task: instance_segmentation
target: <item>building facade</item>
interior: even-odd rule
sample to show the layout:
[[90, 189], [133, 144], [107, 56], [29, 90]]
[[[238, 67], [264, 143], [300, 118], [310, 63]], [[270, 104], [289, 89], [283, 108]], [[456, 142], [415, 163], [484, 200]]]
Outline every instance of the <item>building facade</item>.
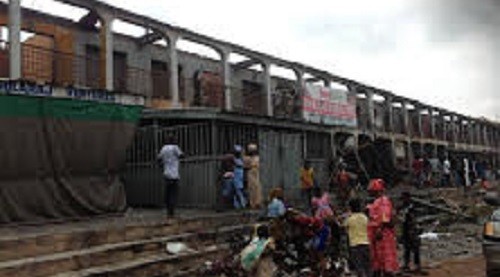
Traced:
[[[401, 163], [408, 167], [415, 156], [444, 157], [454, 153], [460, 157], [464, 155], [488, 161], [492, 168], [497, 168], [500, 152], [500, 125], [486, 119], [470, 117], [408, 98], [306, 65], [286, 60], [252, 50], [245, 47], [206, 36], [94, 0], [57, 0], [60, 2], [88, 10], [88, 14], [76, 21], [61, 18], [20, 7], [20, 0], [12, 1], [8, 4], [0, 3], [0, 25], [9, 29], [9, 40], [0, 42], [0, 78], [21, 79], [37, 83], [48, 83], [59, 87], [90, 88], [143, 96], [150, 114], [163, 114], [157, 118], [168, 118], [168, 124], [174, 124], [168, 113], [175, 115], [178, 109], [197, 111], [202, 108], [226, 114], [243, 115], [253, 118], [266, 118], [276, 123], [277, 129], [280, 124], [296, 123], [309, 124], [304, 119], [304, 94], [307, 84], [313, 83], [330, 89], [332, 82], [346, 88], [346, 94], [356, 98], [356, 126], [316, 124], [322, 133], [331, 134], [331, 148], [338, 147], [339, 137], [352, 136], [358, 142], [368, 141], [389, 151], [393, 164]], [[178, 50], [177, 45], [182, 40], [203, 45], [212, 49], [220, 56], [218, 60]], [[144, 34], [137, 38], [113, 32], [113, 23], [118, 20], [137, 25], [144, 29]], [[271, 66], [286, 68], [292, 72], [295, 78], [272, 76]], [[239, 62], [231, 62], [230, 57], [233, 53], [247, 57]], [[21, 31], [30, 33], [30, 37], [21, 42]], [[144, 120], [148, 124], [158, 123], [149, 117]], [[304, 143], [302, 149], [313, 148]], [[254, 69], [257, 64], [262, 70]]]

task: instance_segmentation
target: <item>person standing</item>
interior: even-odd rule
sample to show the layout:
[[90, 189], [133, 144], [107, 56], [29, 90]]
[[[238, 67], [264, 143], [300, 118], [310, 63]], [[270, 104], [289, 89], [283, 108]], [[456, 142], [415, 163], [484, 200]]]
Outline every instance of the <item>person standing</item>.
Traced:
[[443, 163], [443, 171], [442, 182], [442, 186], [448, 187], [451, 183], [451, 164], [448, 158], [449, 157], [446, 157]]
[[351, 180], [349, 174], [346, 170], [346, 168], [345, 164], [340, 164], [339, 167], [339, 171], [336, 177], [336, 181], [338, 189], [337, 188], [337, 193], [341, 207], [346, 207], [349, 197], [351, 189]]
[[252, 209], [261, 209], [263, 200], [262, 192], [262, 188], [260, 180], [260, 162], [258, 152], [257, 145], [252, 143], [247, 146], [248, 154], [245, 158], [245, 167], [247, 170], [247, 180], [248, 188], [249, 204]]
[[414, 206], [411, 201], [411, 194], [408, 192], [403, 192], [401, 197], [402, 202], [401, 213], [403, 217], [402, 234], [402, 238], [404, 250], [404, 265], [403, 270], [410, 271], [410, 259], [413, 254], [413, 264], [417, 273], [423, 273], [422, 271], [420, 259], [420, 249], [421, 243], [420, 238], [421, 230], [417, 223], [416, 218], [416, 211]]
[[279, 218], [284, 216], [286, 211], [286, 209], [285, 205], [283, 201], [284, 196], [283, 189], [279, 188], [275, 188], [273, 189], [272, 189], [269, 195], [269, 199], [270, 201], [267, 207], [267, 217], [270, 218]]
[[320, 187], [314, 187], [313, 192], [313, 196], [311, 201], [312, 211], [315, 217], [323, 220], [327, 223], [333, 222], [334, 214], [330, 202], [330, 195], [326, 192], [323, 193]]
[[375, 277], [386, 276], [393, 276], [398, 272], [399, 268], [396, 245], [397, 246], [395, 229], [393, 219], [393, 206], [391, 201], [385, 194], [385, 182], [381, 179], [374, 179], [370, 181], [368, 189], [371, 196], [375, 198], [374, 202], [368, 206], [369, 215], [368, 232], [368, 236], [370, 244], [370, 248], [372, 268]]
[[168, 134], [165, 145], [161, 149], [158, 155], [158, 158], [161, 163], [163, 167], [163, 175], [165, 182], [165, 191], [164, 200], [167, 210], [168, 216], [174, 216], [177, 200], [179, 182], [180, 178], [179, 169], [179, 161], [184, 155], [180, 148], [176, 143], [173, 134]]
[[463, 160], [463, 172], [464, 184], [465, 188], [467, 188], [471, 186], [470, 169], [469, 159], [465, 158]]
[[417, 155], [413, 161], [412, 166], [414, 181], [417, 187], [421, 187], [422, 184], [424, 179], [423, 168], [423, 160]]
[[244, 168], [242, 148], [240, 145], [234, 145], [234, 177], [233, 181], [234, 189], [234, 195], [233, 204], [236, 209], [241, 209], [246, 207], [247, 202], [244, 191]]
[[361, 210], [361, 204], [359, 199], [353, 199], [349, 201], [350, 213], [344, 224], [346, 228], [349, 240], [350, 252], [349, 258], [353, 267], [354, 271], [358, 277], [371, 277], [370, 258], [370, 249], [367, 231], [368, 219], [365, 214]]
[[301, 194], [304, 201], [307, 207], [311, 210], [311, 206], [312, 192], [314, 185], [314, 169], [310, 166], [310, 162], [306, 160], [303, 166], [300, 170], [301, 187]]
[[228, 153], [221, 157], [221, 191], [220, 195], [222, 199], [219, 204], [220, 206], [220, 210], [224, 210], [229, 208], [233, 206], [234, 192], [234, 177], [235, 161], [235, 157], [233, 153]]

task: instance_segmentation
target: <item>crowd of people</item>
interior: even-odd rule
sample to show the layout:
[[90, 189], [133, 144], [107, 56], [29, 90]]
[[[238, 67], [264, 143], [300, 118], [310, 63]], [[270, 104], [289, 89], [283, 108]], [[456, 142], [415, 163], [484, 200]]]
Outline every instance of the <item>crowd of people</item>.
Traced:
[[[311, 261], [317, 268], [318, 276], [338, 276], [325, 274], [330, 266], [327, 261], [337, 260], [341, 257], [347, 257], [349, 266], [356, 276], [363, 277], [394, 276], [403, 270], [421, 275], [425, 275], [420, 263], [420, 230], [415, 219], [414, 209], [411, 203], [409, 194], [404, 192], [401, 198], [401, 206], [396, 208], [391, 200], [386, 194], [386, 183], [381, 179], [370, 180], [368, 190], [371, 200], [363, 199], [359, 197], [349, 197], [347, 209], [340, 209], [331, 203], [331, 196], [328, 192], [324, 192], [317, 186], [312, 186], [310, 203], [304, 203], [302, 211], [285, 200], [282, 188], [276, 188], [271, 191], [266, 216], [270, 223], [269, 237], [273, 239], [273, 245], [281, 245], [292, 242], [301, 244], [300, 252], [306, 255], [300, 259]], [[398, 218], [402, 218], [402, 242], [404, 249], [404, 263], [402, 269], [399, 265], [397, 247], [398, 242], [396, 234]], [[343, 243], [348, 247], [347, 254], [341, 254]], [[410, 271], [410, 263], [412, 259], [414, 268]], [[302, 178], [302, 182], [311, 181], [306, 178]], [[347, 240], [343, 240], [342, 233]], [[294, 228], [300, 231], [294, 232]]]
[[[366, 189], [369, 196], [359, 192], [361, 186], [354, 185], [359, 182], [354, 174], [347, 171], [346, 164], [340, 162], [330, 178], [329, 191], [323, 191], [316, 179], [314, 169], [307, 160], [300, 170], [299, 186], [301, 194], [302, 204], [286, 201], [282, 187], [277, 187], [271, 190], [268, 199], [264, 199], [259, 173], [260, 165], [257, 144], [248, 144], [245, 149], [239, 145], [234, 145], [233, 151], [221, 157], [220, 192], [222, 209], [243, 209], [247, 208], [263, 211], [264, 216], [269, 222], [269, 230], [260, 229], [260, 238], [249, 253], [253, 256], [257, 250], [261, 253], [270, 245], [279, 245], [290, 238], [290, 226], [296, 229], [298, 235], [292, 236], [293, 240], [304, 242], [299, 252], [306, 253], [318, 267], [319, 272], [326, 271], [328, 258], [340, 256], [342, 245], [346, 246], [350, 268], [360, 277], [394, 276], [401, 271], [410, 271], [410, 265], [413, 261], [413, 272], [423, 274], [420, 257], [420, 235], [422, 231], [417, 223], [415, 209], [412, 204], [411, 195], [407, 192], [402, 193], [398, 208], [386, 194], [386, 182], [382, 179], [371, 179]], [[416, 157], [413, 162], [411, 173], [414, 185], [418, 187], [429, 186], [470, 186], [472, 181], [477, 179], [486, 182], [489, 174], [488, 164], [480, 161], [471, 161], [467, 159], [442, 159], [422, 157]], [[157, 157], [163, 165], [163, 172], [166, 186], [165, 201], [169, 215], [174, 215], [179, 179], [179, 159], [183, 157], [183, 153], [170, 135]], [[404, 248], [402, 269], [399, 265], [397, 247], [398, 241], [396, 229], [401, 228], [400, 240]], [[251, 270], [255, 260], [254, 258], [245, 260], [247, 270]], [[348, 240], [343, 241], [342, 236]], [[333, 204], [332, 197], [336, 200]]]
[[469, 187], [478, 181], [484, 186], [488, 186], [488, 180], [491, 179], [493, 172], [492, 172], [488, 163], [484, 160], [479, 159], [475, 160], [465, 157], [461, 158], [457, 157], [452, 158], [446, 157], [442, 158], [442, 159], [425, 156], [419, 156], [417, 155], [412, 163], [413, 182], [415, 186], [420, 187], [426, 186], [443, 187], [448, 187], [452, 186], [459, 187]]
[[233, 152], [225, 155], [221, 158], [221, 194], [222, 198], [220, 204], [223, 209], [231, 208], [240, 209], [246, 208], [257, 209], [261, 209], [263, 205], [263, 201], [262, 188], [260, 180], [260, 162], [258, 152], [257, 144], [250, 143], [247, 147], [245, 152], [241, 145], [234, 145]]

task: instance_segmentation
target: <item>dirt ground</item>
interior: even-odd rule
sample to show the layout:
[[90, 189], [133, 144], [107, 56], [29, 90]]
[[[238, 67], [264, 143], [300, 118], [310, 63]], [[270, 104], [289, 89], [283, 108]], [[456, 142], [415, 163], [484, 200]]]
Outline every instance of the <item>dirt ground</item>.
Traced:
[[485, 277], [485, 264], [483, 256], [473, 256], [475, 257], [463, 258], [458, 258], [447, 260], [438, 264], [434, 265], [430, 264], [428, 269], [429, 275], [427, 276], [436, 277]]

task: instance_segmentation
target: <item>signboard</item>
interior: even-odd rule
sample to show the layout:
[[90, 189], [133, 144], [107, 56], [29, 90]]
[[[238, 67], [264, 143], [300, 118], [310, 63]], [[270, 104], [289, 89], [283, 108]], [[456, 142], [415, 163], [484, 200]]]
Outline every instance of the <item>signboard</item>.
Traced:
[[356, 100], [356, 95], [352, 94], [345, 90], [317, 86], [310, 84], [306, 84], [304, 89], [303, 104], [303, 115], [305, 120], [310, 122], [326, 124], [327, 125], [334, 125], [352, 127], [357, 127]]
[[7, 94], [22, 95], [44, 97], [67, 98], [82, 100], [94, 101], [128, 105], [144, 105], [144, 97], [140, 96], [125, 94], [116, 94], [105, 90], [76, 88], [72, 87], [56, 87], [46, 84], [39, 84], [23, 81], [0, 80], [0, 94]]

